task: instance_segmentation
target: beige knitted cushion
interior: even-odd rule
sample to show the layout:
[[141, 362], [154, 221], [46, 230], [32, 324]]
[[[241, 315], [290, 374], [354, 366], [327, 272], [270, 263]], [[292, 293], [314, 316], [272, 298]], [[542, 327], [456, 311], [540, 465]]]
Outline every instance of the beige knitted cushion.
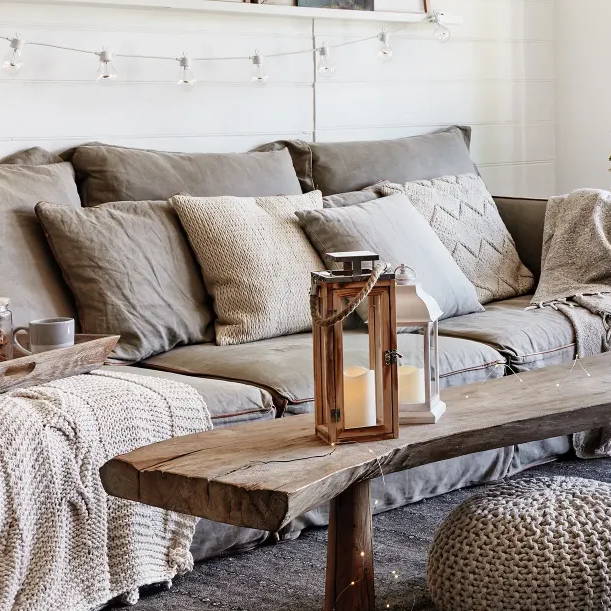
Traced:
[[461, 505], [445, 520], [435, 537], [429, 557], [428, 584], [432, 599], [439, 611], [544, 611], [575, 611], [611, 609], [611, 484], [579, 478], [558, 477], [521, 479], [494, 487], [482, 496], [476, 496]]
[[212, 296], [217, 317], [216, 328], [216, 342], [220, 345], [236, 344], [309, 330], [312, 326], [309, 305], [310, 272], [325, 268], [318, 255], [299, 226], [294, 211], [304, 209], [322, 209], [322, 193], [315, 191], [304, 195], [249, 198], [229, 197], [201, 198], [179, 195], [171, 200], [177, 211], [199, 261], [206, 286]]
[[382, 182], [378, 190], [384, 195], [400, 192], [406, 194], [412, 203], [427, 220], [451, 254], [462, 271], [474, 285], [481, 303], [518, 296], [531, 292], [534, 285], [533, 275], [521, 262], [512, 237], [502, 221], [494, 201], [480, 177], [473, 174], [466, 174], [457, 176], [447, 176], [437, 179], [408, 182], [403, 185]]

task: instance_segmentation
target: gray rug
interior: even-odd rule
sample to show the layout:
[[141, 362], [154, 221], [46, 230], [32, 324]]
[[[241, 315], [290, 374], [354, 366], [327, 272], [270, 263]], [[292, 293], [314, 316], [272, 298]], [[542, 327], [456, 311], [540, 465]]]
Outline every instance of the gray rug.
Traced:
[[[198, 564], [192, 573], [174, 580], [174, 586], [171, 591], [148, 590], [133, 611], [279, 611], [319, 611], [322, 607], [324, 588], [325, 558], [327, 529], [313, 529], [295, 541], [264, 547], [241, 555], [225, 557]], [[437, 527], [451, 510], [469, 497], [485, 488], [481, 486], [458, 491], [374, 516], [374, 535], [377, 607], [381, 610], [434, 611], [426, 592], [425, 581], [427, 551]], [[518, 476], [577, 476], [611, 482], [611, 459], [587, 461], [568, 460], [543, 465]]]

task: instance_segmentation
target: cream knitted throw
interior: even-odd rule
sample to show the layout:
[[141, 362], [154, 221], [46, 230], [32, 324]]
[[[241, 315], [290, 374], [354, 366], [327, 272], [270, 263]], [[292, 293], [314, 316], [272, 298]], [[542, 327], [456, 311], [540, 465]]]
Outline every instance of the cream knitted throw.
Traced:
[[185, 385], [157, 378], [99, 370], [92, 374], [72, 377], [28, 389], [13, 391], [0, 397], [0, 584], [0, 610], [73, 611], [93, 609], [122, 594], [128, 603], [137, 602], [139, 585], [171, 580], [174, 575], [192, 569], [192, 558], [189, 551], [196, 518], [107, 496], [101, 484], [99, 468], [111, 457], [157, 441], [212, 428], [211, 420], [203, 400], [195, 390]]

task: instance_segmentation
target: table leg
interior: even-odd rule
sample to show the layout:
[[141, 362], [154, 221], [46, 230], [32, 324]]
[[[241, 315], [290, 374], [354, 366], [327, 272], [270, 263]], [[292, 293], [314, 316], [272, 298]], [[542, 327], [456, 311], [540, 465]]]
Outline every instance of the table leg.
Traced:
[[328, 537], [325, 602], [324, 611], [373, 611], [375, 607], [372, 538], [372, 521], [370, 501], [370, 485], [368, 480], [354, 484], [331, 501]]

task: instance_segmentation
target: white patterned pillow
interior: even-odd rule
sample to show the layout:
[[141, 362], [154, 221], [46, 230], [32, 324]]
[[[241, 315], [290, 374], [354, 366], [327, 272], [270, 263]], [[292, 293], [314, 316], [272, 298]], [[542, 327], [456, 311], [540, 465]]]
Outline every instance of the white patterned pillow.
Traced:
[[534, 285], [533, 275], [522, 263], [516, 250], [514, 241], [502, 220], [493, 199], [480, 177], [473, 174], [447, 176], [435, 179], [409, 182], [402, 185], [393, 183], [380, 183], [377, 188], [384, 196], [399, 192], [406, 195], [414, 206], [425, 218], [454, 258], [459, 267], [475, 287], [480, 304], [530, 293]]
[[300, 227], [295, 214], [297, 210], [323, 209], [321, 191], [315, 191], [304, 195], [264, 197], [195, 197], [180, 195], [171, 199], [199, 261], [204, 281], [213, 299], [216, 316], [216, 342], [220, 345], [239, 344], [277, 336], [305, 331], [311, 329], [311, 318], [309, 306], [310, 272], [324, 269], [324, 264]]

